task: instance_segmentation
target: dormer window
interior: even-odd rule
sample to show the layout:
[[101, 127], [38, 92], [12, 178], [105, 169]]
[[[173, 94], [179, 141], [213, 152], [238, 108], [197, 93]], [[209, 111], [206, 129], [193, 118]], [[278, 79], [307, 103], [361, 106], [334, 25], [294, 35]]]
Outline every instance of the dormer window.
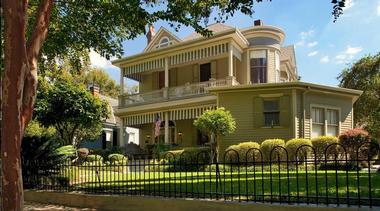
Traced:
[[160, 41], [157, 47], [158, 48], [165, 47], [169, 45], [170, 43], [168, 38], [167, 37], [163, 37]]

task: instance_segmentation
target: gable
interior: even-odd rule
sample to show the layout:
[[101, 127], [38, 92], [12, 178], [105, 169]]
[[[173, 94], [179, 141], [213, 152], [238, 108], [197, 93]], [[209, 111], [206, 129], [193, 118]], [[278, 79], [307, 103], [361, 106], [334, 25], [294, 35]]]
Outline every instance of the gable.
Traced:
[[[176, 36], [167, 30], [163, 27], [162, 26], [153, 38], [151, 42], [144, 50], [144, 52], [146, 52], [159, 48], [161, 43], [163, 46], [161, 47], [165, 47], [167, 42], [167, 45], [172, 45], [181, 42], [181, 40]], [[165, 41], [167, 40], [168, 42]]]

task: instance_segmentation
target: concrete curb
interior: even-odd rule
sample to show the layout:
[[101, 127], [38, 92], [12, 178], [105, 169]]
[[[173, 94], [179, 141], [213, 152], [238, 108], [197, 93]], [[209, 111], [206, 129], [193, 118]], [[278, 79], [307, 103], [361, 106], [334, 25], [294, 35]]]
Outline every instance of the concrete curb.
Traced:
[[93, 195], [78, 193], [63, 193], [40, 191], [26, 190], [24, 196], [26, 201], [42, 203], [48, 203], [69, 206], [92, 208], [103, 210], [109, 210], [120, 211], [124, 210], [131, 211], [158, 211], [162, 210], [169, 211], [195, 211], [199, 210], [220, 211], [253, 211], [257, 210], [264, 211], [299, 211], [303, 210], [310, 211], [330, 211], [334, 210], [345, 211], [351, 211], [380, 210], [380, 208], [374, 208], [360, 207], [362, 208], [354, 207], [355, 208], [344, 207], [305, 205], [266, 204], [258, 203], [247, 203], [229, 202], [210, 200], [179, 199], [143, 196], [131, 196], [109, 195]]

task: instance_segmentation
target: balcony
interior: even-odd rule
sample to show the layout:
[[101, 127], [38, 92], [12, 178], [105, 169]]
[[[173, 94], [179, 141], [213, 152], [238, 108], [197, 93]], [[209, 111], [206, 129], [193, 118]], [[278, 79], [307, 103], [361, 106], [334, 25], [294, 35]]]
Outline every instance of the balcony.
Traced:
[[218, 80], [212, 79], [206, 82], [194, 83], [191, 84], [189, 83], [182, 86], [171, 87], [144, 93], [132, 94], [126, 94], [119, 96], [119, 107], [126, 107], [152, 103], [163, 102], [173, 100], [182, 99], [201, 96], [208, 94], [208, 88], [212, 87], [229, 86], [237, 85], [239, 84], [234, 77], [230, 77], [232, 78]]

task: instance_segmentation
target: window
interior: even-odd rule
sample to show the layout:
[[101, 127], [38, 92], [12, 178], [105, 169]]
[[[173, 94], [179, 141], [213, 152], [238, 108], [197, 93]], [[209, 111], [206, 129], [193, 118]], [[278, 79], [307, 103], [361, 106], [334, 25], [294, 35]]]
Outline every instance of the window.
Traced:
[[312, 107], [311, 111], [312, 125], [312, 137], [323, 136], [323, 135], [332, 136], [337, 136], [339, 132], [339, 111], [336, 109], [332, 109], [317, 107]]
[[338, 111], [336, 110], [331, 109], [327, 109], [327, 131], [326, 135], [331, 136], [337, 136], [338, 134], [339, 121], [338, 120]]
[[279, 118], [280, 114], [279, 107], [279, 101], [277, 100], [264, 100], [263, 104], [264, 108], [264, 125], [267, 126], [273, 127], [274, 126], [279, 126], [280, 124]]
[[200, 67], [200, 82], [209, 81], [209, 80], [211, 77], [211, 63], [207, 63], [205, 64], [201, 64]]
[[251, 82], [256, 83], [266, 83], [267, 81], [267, 55], [266, 50], [260, 50], [258, 51], [251, 51], [250, 54], [250, 66], [251, 78]]
[[165, 37], [161, 39], [159, 45], [158, 43], [158, 48], [168, 46], [169, 44], [169, 39], [166, 37]]
[[313, 107], [312, 110], [312, 137], [322, 136], [324, 133], [323, 134], [324, 128], [324, 109], [322, 108], [317, 108]]

